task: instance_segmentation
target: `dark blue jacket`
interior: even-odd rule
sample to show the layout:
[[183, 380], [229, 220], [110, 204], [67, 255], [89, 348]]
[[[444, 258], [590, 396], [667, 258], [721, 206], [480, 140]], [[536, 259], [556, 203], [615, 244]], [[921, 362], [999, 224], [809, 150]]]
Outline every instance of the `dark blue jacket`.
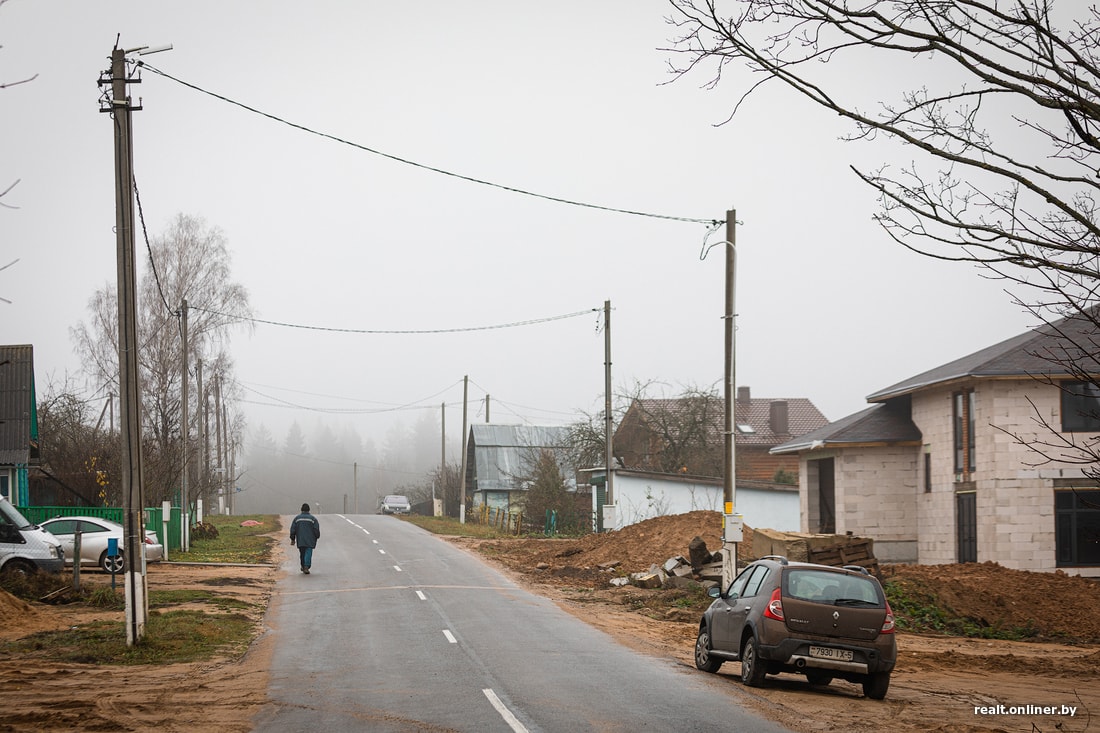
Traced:
[[303, 512], [296, 516], [292, 522], [290, 530], [290, 539], [300, 547], [307, 548], [311, 548], [315, 547], [320, 536], [320, 528], [318, 520], [308, 512]]

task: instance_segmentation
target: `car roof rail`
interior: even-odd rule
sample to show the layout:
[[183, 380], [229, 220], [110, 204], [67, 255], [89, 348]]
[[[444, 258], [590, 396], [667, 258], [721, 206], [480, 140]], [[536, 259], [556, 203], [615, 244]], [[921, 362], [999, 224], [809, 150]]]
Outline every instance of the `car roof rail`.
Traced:
[[777, 561], [781, 565], [788, 565], [789, 563], [787, 557], [780, 555], [768, 555], [760, 558], [762, 560], [773, 560]]
[[859, 572], [865, 575], [870, 575], [870, 572], [865, 567], [860, 565], [851, 564], [849, 565], [844, 565], [843, 568], [847, 570]]

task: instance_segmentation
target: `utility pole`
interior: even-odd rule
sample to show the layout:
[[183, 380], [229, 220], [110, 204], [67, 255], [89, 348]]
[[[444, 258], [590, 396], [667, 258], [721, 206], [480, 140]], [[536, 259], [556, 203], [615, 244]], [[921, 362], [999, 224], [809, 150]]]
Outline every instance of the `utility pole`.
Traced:
[[486, 393], [485, 400], [485, 423], [488, 424], [490, 423], [490, 396]]
[[357, 465], [357, 462], [353, 462], [353, 494], [354, 500], [353, 505], [355, 514], [359, 514], [358, 495]]
[[198, 490], [196, 496], [196, 503], [195, 522], [202, 522], [202, 514], [199, 503], [207, 486], [206, 482], [208, 461], [206, 421], [206, 395], [203, 385], [203, 361], [199, 357], [196, 361], [197, 401], [197, 416], [198, 420], [197, 433], [197, 446], [199, 451], [197, 476]]
[[611, 360], [611, 300], [606, 300], [604, 306], [605, 388], [605, 483], [605, 507], [612, 507], [611, 523], [616, 525], [617, 519], [614, 515], [613, 464], [612, 436], [613, 432]]
[[735, 341], [736, 325], [735, 300], [736, 244], [735, 234], [736, 218], [735, 210], [729, 210], [726, 215], [725, 260], [725, 302], [724, 323], [725, 345], [724, 384], [724, 477], [723, 490], [724, 504], [723, 527], [723, 587], [727, 587], [736, 574], [737, 544], [742, 541], [743, 521], [740, 515], [736, 514], [735, 495], [736, 490], [735, 437], [735, 390], [736, 358]]
[[463, 378], [463, 412], [462, 431], [460, 443], [462, 454], [460, 483], [461, 487], [461, 501], [459, 511], [460, 523], [465, 524], [466, 498], [467, 449], [466, 442], [468, 407], [468, 375]]
[[189, 551], [189, 525], [188, 496], [189, 486], [188, 482], [190, 467], [189, 422], [189, 378], [188, 359], [189, 353], [188, 330], [188, 305], [187, 300], [183, 299], [181, 305], [181, 337], [183, 357], [181, 375], [181, 430], [182, 452], [181, 499], [181, 545], [184, 552]]
[[[439, 484], [440, 500], [441, 504], [445, 504], [446, 460], [446, 429], [445, 410], [446, 404], [444, 401], [441, 405], [441, 464]], [[445, 512], [439, 511], [436, 507], [436, 501], [435, 492], [433, 486], [433, 516], [439, 516]]]
[[223, 460], [222, 425], [222, 419], [220, 381], [220, 374], [215, 373], [214, 379], [215, 401], [215, 428], [216, 470], [217, 479], [215, 479], [216, 493], [218, 500], [218, 514], [224, 514], [225, 504], [225, 498], [223, 492], [223, 483], [225, 468]]
[[144, 572], [143, 469], [137, 327], [136, 322], [136, 275], [134, 261], [134, 189], [132, 154], [131, 111], [141, 108], [132, 106], [126, 85], [141, 80], [127, 78], [126, 51], [116, 47], [111, 53], [111, 70], [100, 76], [100, 86], [111, 85], [109, 103], [100, 109], [110, 114], [114, 123], [114, 138], [116, 193], [116, 238], [119, 338], [119, 364], [122, 485], [125, 525], [123, 554], [127, 559], [125, 577], [126, 645], [132, 646], [144, 638], [147, 615], [147, 579]]

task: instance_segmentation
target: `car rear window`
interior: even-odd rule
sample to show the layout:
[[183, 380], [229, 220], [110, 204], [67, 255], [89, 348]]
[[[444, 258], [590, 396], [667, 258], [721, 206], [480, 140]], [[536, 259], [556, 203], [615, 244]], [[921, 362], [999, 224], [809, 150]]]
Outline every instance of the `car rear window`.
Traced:
[[877, 584], [870, 577], [845, 574], [813, 569], [792, 569], [787, 573], [787, 595], [796, 599], [832, 604], [857, 602], [863, 605], [881, 605], [882, 601]]

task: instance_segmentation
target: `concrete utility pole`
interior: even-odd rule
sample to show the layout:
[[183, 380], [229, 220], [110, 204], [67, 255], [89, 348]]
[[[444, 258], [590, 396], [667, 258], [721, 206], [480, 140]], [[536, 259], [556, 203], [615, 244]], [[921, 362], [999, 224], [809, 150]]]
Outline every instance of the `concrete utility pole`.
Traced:
[[181, 430], [182, 452], [181, 493], [181, 545], [184, 552], [189, 551], [189, 504], [188, 500], [190, 461], [189, 426], [189, 376], [188, 361], [189, 353], [188, 330], [188, 305], [187, 300], [183, 299], [181, 305], [181, 337], [183, 357], [181, 375]]
[[[446, 462], [446, 431], [445, 408], [446, 404], [444, 401], [441, 405], [441, 464], [439, 484], [439, 504], [445, 504]], [[433, 516], [440, 516], [444, 513], [437, 507], [435, 492], [433, 486]]]
[[743, 522], [740, 515], [736, 514], [735, 497], [736, 488], [735, 439], [735, 385], [736, 361], [735, 338], [736, 329], [735, 296], [736, 252], [735, 228], [736, 222], [735, 210], [728, 210], [726, 216], [725, 279], [725, 305], [724, 322], [725, 344], [724, 385], [725, 414], [724, 419], [724, 482], [723, 486], [724, 504], [723, 529], [723, 587], [727, 587], [736, 574], [737, 544], [742, 541]]
[[608, 527], [606, 523], [609, 519], [612, 525], [616, 525], [613, 484], [613, 449], [612, 442], [613, 430], [611, 360], [611, 300], [606, 300], [604, 306], [605, 390], [605, 507], [611, 507], [611, 517], [605, 516], [605, 529]]
[[357, 465], [357, 462], [353, 462], [353, 494], [354, 500], [353, 505], [355, 514], [359, 514], [358, 495]]
[[459, 511], [460, 519], [460, 523], [465, 524], [466, 500], [466, 496], [467, 450], [466, 441], [468, 409], [468, 375], [463, 378], [463, 415], [461, 439], [460, 443], [462, 454], [460, 483], [461, 487], [461, 501]]
[[122, 450], [121, 457], [125, 531], [123, 555], [127, 558], [125, 574], [125, 601], [127, 645], [132, 646], [144, 638], [147, 615], [147, 582], [144, 563], [143, 482], [143, 461], [141, 441], [141, 417], [136, 314], [136, 275], [134, 263], [134, 186], [132, 158], [131, 111], [141, 108], [132, 106], [126, 85], [140, 80], [127, 78], [126, 51], [116, 47], [111, 53], [111, 70], [99, 78], [100, 86], [111, 84], [109, 104], [100, 110], [110, 113], [114, 123], [114, 138], [116, 193], [116, 239], [119, 334], [119, 371]]
[[196, 496], [196, 503], [195, 522], [202, 522], [202, 517], [197, 505], [206, 489], [207, 470], [208, 462], [206, 420], [206, 396], [203, 385], [203, 363], [200, 357], [196, 362], [197, 400], [197, 446], [199, 451], [197, 477], [198, 490]]
[[220, 374], [215, 373], [214, 378], [215, 404], [215, 427], [216, 471], [217, 477], [215, 481], [218, 511], [218, 515], [225, 514], [225, 497], [223, 491], [225, 464], [223, 460], [222, 425], [222, 419], [220, 381]]

